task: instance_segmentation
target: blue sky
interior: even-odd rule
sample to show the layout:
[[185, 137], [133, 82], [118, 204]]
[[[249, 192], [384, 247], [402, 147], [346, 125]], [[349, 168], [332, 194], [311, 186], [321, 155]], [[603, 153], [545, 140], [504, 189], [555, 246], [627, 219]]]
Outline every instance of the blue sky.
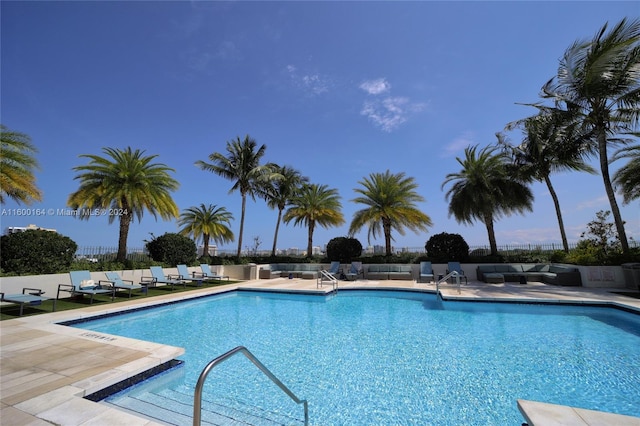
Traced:
[[[556, 73], [560, 56], [575, 39], [591, 38], [604, 23], [640, 15], [638, 2], [15, 2], [1, 2], [1, 120], [10, 129], [27, 133], [39, 150], [37, 180], [45, 200], [28, 207], [5, 203], [1, 228], [31, 224], [56, 229], [81, 245], [117, 246], [118, 226], [101, 217], [84, 221], [52, 214], [27, 217], [12, 214], [13, 208], [62, 209], [78, 185], [72, 168], [86, 163], [80, 154], [100, 154], [103, 147], [142, 149], [176, 170], [174, 177], [182, 184], [173, 197], [181, 210], [204, 203], [224, 206], [236, 216], [231, 228], [238, 233], [241, 201], [239, 193], [228, 193], [232, 183], [196, 167], [193, 162], [225, 150], [227, 140], [249, 135], [268, 147], [264, 160], [293, 166], [316, 183], [339, 189], [346, 223], [342, 227], [315, 230], [314, 245], [323, 246], [333, 237], [346, 235], [353, 213], [361, 207], [351, 202], [360, 181], [371, 173], [389, 171], [414, 177], [426, 201], [418, 206], [434, 221], [428, 233], [395, 235], [395, 247], [423, 247], [430, 236], [441, 232], [460, 233], [470, 245], [488, 245], [484, 224], [460, 225], [450, 216], [442, 185], [446, 174], [461, 170], [456, 160], [468, 145], [488, 146], [507, 123], [536, 113], [532, 108], [516, 104], [538, 101], [539, 88]], [[609, 209], [600, 175], [564, 173], [552, 177], [563, 211], [569, 239], [576, 242], [597, 211]], [[534, 212], [501, 219], [495, 227], [498, 244], [560, 242], [560, 237], [551, 199], [544, 184], [534, 184]], [[277, 214], [261, 200], [248, 203], [243, 247], [259, 236], [262, 250], [271, 248]], [[175, 232], [178, 225], [146, 215], [131, 226], [129, 247], [141, 247], [151, 233]], [[278, 248], [306, 247], [306, 228], [281, 226]], [[640, 240], [640, 210], [637, 202], [621, 207], [629, 235]], [[355, 236], [368, 245], [365, 231]], [[515, 132], [509, 137], [518, 142], [521, 133]], [[222, 248], [234, 250], [234, 242]], [[384, 245], [382, 238], [371, 243]]]

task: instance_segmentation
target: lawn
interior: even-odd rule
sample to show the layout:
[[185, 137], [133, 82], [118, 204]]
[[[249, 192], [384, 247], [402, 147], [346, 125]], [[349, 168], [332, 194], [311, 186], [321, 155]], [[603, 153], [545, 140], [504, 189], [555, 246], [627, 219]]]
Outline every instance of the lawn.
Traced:
[[[111, 296], [107, 295], [98, 295], [94, 296], [92, 305], [90, 302], [90, 296], [61, 298], [56, 301], [56, 312], [82, 308], [90, 306], [110, 305], [130, 300], [152, 298], [156, 296], [186, 292], [192, 291], [198, 289], [207, 288], [236, 283], [237, 281], [228, 281], [224, 280], [205, 284], [199, 287], [188, 284], [186, 288], [178, 287], [171, 291], [171, 286], [150, 287], [146, 295], [138, 291], [134, 291], [129, 299], [128, 293], [122, 292], [116, 292], [115, 300], [111, 302]], [[24, 305], [22, 318], [23, 317], [48, 313], [52, 311], [53, 300], [43, 302], [41, 305], [34, 306]], [[0, 306], [0, 321], [11, 319], [19, 318], [20, 305], [16, 304], [8, 304]]]

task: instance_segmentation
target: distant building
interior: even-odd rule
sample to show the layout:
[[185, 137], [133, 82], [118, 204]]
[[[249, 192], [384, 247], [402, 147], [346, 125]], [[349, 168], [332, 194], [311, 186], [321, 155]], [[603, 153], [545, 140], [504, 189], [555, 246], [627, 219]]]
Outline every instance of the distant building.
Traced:
[[287, 249], [287, 254], [291, 256], [296, 256], [300, 254], [300, 249], [296, 247], [292, 247], [292, 248]]
[[[212, 257], [218, 256], [217, 255], [218, 249], [216, 245], [209, 245], [208, 250], [208, 255]], [[204, 252], [204, 245], [197, 247], [197, 251], [198, 257], [202, 256]]]
[[317, 246], [313, 246], [315, 247], [312, 247], [312, 254], [315, 255], [321, 255], [322, 253], [321, 247]]
[[39, 227], [34, 224], [30, 224], [26, 227], [7, 227], [5, 230], [5, 235], [8, 235], [16, 233], [23, 232], [30, 230], [42, 230], [46, 231], [57, 232], [56, 229], [50, 229]]

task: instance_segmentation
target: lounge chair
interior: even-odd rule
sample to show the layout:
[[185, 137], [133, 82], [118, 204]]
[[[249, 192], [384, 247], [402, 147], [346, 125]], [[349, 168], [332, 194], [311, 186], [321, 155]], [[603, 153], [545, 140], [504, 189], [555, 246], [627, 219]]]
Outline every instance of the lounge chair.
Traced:
[[340, 279], [341, 277], [340, 262], [338, 261], [332, 261], [329, 270], [326, 272], [336, 279]]
[[133, 290], [139, 290], [144, 293], [146, 293], [145, 289], [142, 285], [138, 284], [134, 284], [132, 280], [123, 280], [117, 272], [105, 272], [106, 277], [108, 282], [114, 287], [115, 291], [128, 291], [130, 299]]
[[172, 279], [182, 280], [186, 283], [194, 283], [198, 286], [201, 286], [204, 280], [203, 278], [198, 278], [189, 272], [186, 264], [181, 264], [177, 266], [178, 275], [169, 274], [167, 278]]
[[461, 279], [464, 279], [466, 285], [467, 284], [468, 284], [467, 276], [465, 275], [464, 271], [461, 267], [460, 263], [458, 262], [448, 262], [448, 265], [446, 273], [447, 275], [452, 272], [455, 271], [458, 273]]
[[78, 271], [71, 271], [70, 274], [71, 285], [67, 284], [59, 284], [56, 299], [59, 299], [60, 292], [69, 292], [72, 297], [78, 295], [91, 295], [90, 304], [92, 304], [95, 295], [102, 294], [111, 294], [111, 299], [113, 302], [115, 295], [115, 287], [111, 286], [110, 284], [103, 286], [101, 280], [96, 284], [88, 270], [82, 270]]
[[181, 285], [186, 289], [186, 281], [183, 280], [173, 279], [166, 277], [161, 266], [151, 266], [150, 269], [152, 276], [150, 277], [141, 277], [141, 285], [147, 284], [147, 286], [154, 286], [154, 287], [158, 284], [164, 284], [171, 287], [173, 291], [176, 285]]
[[211, 271], [210, 265], [206, 264], [200, 264], [201, 272], [192, 272], [192, 276], [195, 278], [199, 278], [207, 280], [215, 280], [220, 281], [223, 279], [229, 280], [229, 276], [219, 274]]
[[[432, 267], [432, 263], [429, 261], [421, 261], [420, 264], [420, 270], [418, 280], [418, 282], [430, 282], [434, 281], [434, 275]], [[428, 280], [429, 281], [424, 281], [424, 280]]]
[[20, 306], [19, 316], [22, 316], [24, 305], [34, 306], [41, 305], [43, 301], [52, 300], [53, 302], [52, 312], [55, 312], [56, 303], [56, 299], [42, 296], [45, 292], [39, 289], [29, 288], [23, 288], [22, 293], [20, 294], [5, 294], [4, 292], [0, 292], [0, 301], [13, 303], [21, 305]]
[[364, 270], [362, 264], [362, 262], [352, 262], [349, 271], [345, 274], [348, 281], [353, 281], [357, 280], [360, 275], [364, 280]]

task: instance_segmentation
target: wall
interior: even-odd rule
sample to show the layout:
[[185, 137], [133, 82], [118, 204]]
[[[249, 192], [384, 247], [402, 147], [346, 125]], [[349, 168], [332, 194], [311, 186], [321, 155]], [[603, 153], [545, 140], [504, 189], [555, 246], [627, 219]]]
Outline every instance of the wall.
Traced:
[[583, 287], [592, 288], [626, 288], [626, 284], [623, 271], [621, 266], [577, 266], [581, 273], [582, 285]]

